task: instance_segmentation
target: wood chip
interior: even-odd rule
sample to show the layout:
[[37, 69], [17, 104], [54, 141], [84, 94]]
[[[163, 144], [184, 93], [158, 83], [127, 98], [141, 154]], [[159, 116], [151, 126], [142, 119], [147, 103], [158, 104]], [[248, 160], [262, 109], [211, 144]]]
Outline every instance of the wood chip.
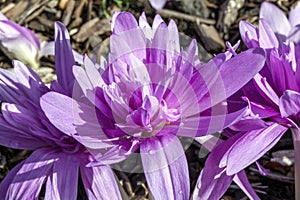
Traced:
[[101, 19], [101, 20], [97, 17], [93, 19], [82, 25], [79, 31], [75, 36], [74, 34], [74, 40], [77, 42], [83, 42], [93, 35], [99, 35], [110, 32], [110, 20], [108, 19]]
[[215, 24], [215, 20], [208, 19], [199, 17], [194, 15], [191, 15], [187, 14], [172, 10], [164, 9], [160, 10], [158, 10], [157, 13], [161, 15], [163, 17], [169, 18], [173, 18], [182, 19], [187, 21], [194, 22], [210, 24]]
[[69, 1], [67, 0], [60, 0], [59, 3], [58, 8], [61, 10], [65, 10], [67, 6]]
[[16, 21], [17, 18], [19, 18], [21, 13], [25, 13], [24, 12], [28, 6], [29, 5], [29, 1], [20, 1], [12, 8], [14, 9], [10, 9], [6, 14], [6, 16], [10, 19], [14, 21]]
[[2, 9], [0, 11], [2, 14], [5, 14], [9, 11], [15, 7], [15, 3], [10, 3]]
[[68, 3], [68, 5], [65, 11], [64, 12], [62, 19], [63, 24], [67, 26], [68, 26], [71, 20], [71, 19], [75, 6], [76, 3], [75, 0], [69, 0]]
[[215, 28], [214, 26], [203, 24], [197, 24], [196, 29], [197, 34], [200, 36], [201, 41], [202, 41], [204, 46], [207, 51], [217, 51], [221, 50], [225, 48], [225, 44], [223, 40], [221, 38], [218, 32]]

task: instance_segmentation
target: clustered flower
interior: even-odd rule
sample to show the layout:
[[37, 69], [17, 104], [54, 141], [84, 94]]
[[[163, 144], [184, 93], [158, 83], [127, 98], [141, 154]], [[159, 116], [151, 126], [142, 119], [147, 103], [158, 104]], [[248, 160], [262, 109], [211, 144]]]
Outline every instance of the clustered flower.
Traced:
[[[113, 15], [111, 24], [110, 49], [108, 56], [97, 63], [86, 55], [80, 55], [71, 48], [69, 33], [61, 22], [55, 22], [55, 39], [43, 51], [35, 34], [28, 29], [8, 20], [4, 15], [0, 14], [0, 43], [14, 55], [13, 72], [0, 68], [0, 144], [10, 148], [32, 150], [31, 155], [12, 169], [0, 184], [0, 197], [4, 199], [37, 199], [45, 187], [44, 199], [76, 199], [79, 177], [82, 182], [89, 199], [122, 199], [117, 180], [112, 169], [115, 165], [124, 162], [133, 157], [140, 158], [149, 189], [155, 199], [220, 199], [233, 180], [250, 199], [259, 199], [248, 180], [244, 169], [255, 162], [263, 175], [269, 172], [259, 164], [259, 158], [272, 148], [289, 129], [293, 134], [295, 153], [295, 171], [296, 199], [300, 198], [300, 179], [299, 175], [300, 159], [300, 26], [300, 4], [291, 9], [288, 20], [282, 11], [271, 3], [264, 2], [261, 8], [259, 26], [256, 27], [244, 21], [239, 22], [241, 36], [248, 49], [240, 53], [236, 53], [239, 43], [233, 46], [228, 42], [226, 52], [216, 55], [206, 63], [199, 60], [197, 44], [193, 39], [188, 48], [184, 49], [180, 46], [179, 35], [176, 24], [171, 20], [167, 25], [160, 16], [156, 15], [151, 27], [144, 13], [140, 16], [138, 22], [132, 14], [127, 12], [118, 12]], [[211, 151], [201, 172], [194, 190], [190, 192], [190, 180], [187, 161], [182, 143], [185, 137], [194, 139]], [[28, 65], [34, 68], [38, 66], [37, 57], [41, 50], [43, 55], [54, 54], [57, 78], [48, 88]], [[152, 0], [152, 5], [158, 9], [162, 8], [165, 2]], [[224, 141], [214, 136], [217, 131], [224, 136]]]

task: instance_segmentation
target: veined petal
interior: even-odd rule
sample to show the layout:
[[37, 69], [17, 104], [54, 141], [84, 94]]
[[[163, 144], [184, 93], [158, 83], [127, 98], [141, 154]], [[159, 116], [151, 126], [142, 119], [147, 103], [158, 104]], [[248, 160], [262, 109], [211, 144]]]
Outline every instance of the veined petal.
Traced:
[[226, 151], [230, 148], [233, 143], [239, 138], [241, 134], [238, 134], [234, 136], [223, 142], [214, 148], [211, 152], [206, 161], [204, 168], [203, 168], [197, 181], [195, 189], [192, 195], [192, 199], [202, 200], [203, 199], [220, 199], [226, 191], [233, 180], [233, 176], [225, 174], [225, 167], [219, 167], [219, 164]]
[[245, 21], [240, 21], [239, 26], [240, 34], [242, 38], [242, 39], [248, 48], [259, 47], [259, 43], [258, 29], [256, 27], [249, 23]]
[[47, 200], [58, 199], [65, 200], [63, 199], [76, 200], [77, 198], [77, 189], [79, 169], [79, 162], [78, 158], [74, 155], [70, 154], [70, 155], [64, 153], [61, 153], [57, 154], [57, 159], [55, 163], [53, 165], [53, 171], [47, 180], [45, 198]]
[[300, 114], [300, 94], [297, 92], [289, 90], [286, 90], [282, 96], [280, 97], [279, 106], [280, 112], [282, 117], [296, 116], [299, 112]]
[[86, 167], [87, 162], [81, 162], [80, 169], [80, 171], [82, 179], [87, 195], [89, 199], [95, 199], [112, 200], [110, 199], [120, 200], [122, 199], [120, 193], [114, 174], [111, 168], [108, 166]]
[[[262, 68], [265, 62], [265, 55], [264, 51], [260, 48], [253, 48], [241, 53], [225, 62], [221, 66], [215, 73], [211, 73], [210, 76], [215, 76], [214, 81], [209, 84], [208, 88], [207, 95], [200, 100], [200, 104], [201, 110], [205, 110], [213, 106], [234, 94], [236, 92], [254, 77], [254, 75], [258, 73]], [[234, 79], [233, 77], [242, 77], [238, 79]], [[213, 80], [213, 78], [202, 76], [204, 77]], [[204, 66], [202, 69], [206, 70]]]
[[243, 191], [250, 199], [251, 200], [260, 200], [260, 199], [254, 190], [249, 182], [249, 181], [246, 174], [244, 170], [242, 170], [234, 176], [233, 180]]
[[53, 150], [44, 148], [46, 149], [40, 149], [33, 152], [25, 161], [20, 169], [16, 174], [11, 183], [8, 189], [6, 196], [7, 199], [37, 199], [43, 184], [48, 176], [51, 174], [53, 166], [56, 160], [56, 153], [53, 152]]
[[236, 141], [231, 147], [220, 162], [220, 167], [227, 166], [226, 171], [227, 175], [233, 175], [244, 169], [246, 167], [257, 160], [263, 155], [272, 147], [276, 144], [289, 127], [282, 126], [276, 123], [272, 123], [266, 128], [247, 132]]
[[[11, 185], [14, 178], [23, 165], [25, 161], [24, 159], [23, 161], [17, 164], [14, 168], [9, 171], [9, 172], [1, 182], [0, 185], [0, 195], [3, 199], [7, 194], [7, 192], [10, 185]], [[1, 12], [0, 15], [1, 17]]]
[[68, 135], [73, 135], [77, 132], [74, 125], [75, 121], [75, 120], [74, 116], [75, 112], [79, 111], [78, 104], [71, 98], [62, 94], [54, 92], [49, 92], [47, 93], [41, 97], [41, 102], [40, 100], [41, 107], [45, 114], [53, 125], [55, 126], [61, 131]]
[[278, 39], [277, 39], [275, 34], [265, 19], [260, 19], [259, 24], [259, 45], [260, 47], [265, 49], [274, 48], [278, 48], [279, 46], [279, 44]]
[[144, 171], [146, 176], [147, 182], [152, 193], [155, 199], [189, 199], [189, 189], [190, 191], [188, 168], [186, 158], [183, 149], [179, 140], [176, 136], [168, 135], [162, 137], [145, 139], [142, 143], [140, 149]]
[[260, 9], [260, 15], [259, 13], [260, 18], [261, 18], [265, 19], [270, 26], [271, 28], [274, 32], [284, 36], [287, 36], [291, 28], [290, 24], [287, 18], [283, 12], [276, 6], [271, 3], [267, 2], [263, 2]]
[[57, 80], [58, 82], [65, 91], [66, 94], [70, 96], [72, 95], [72, 91], [75, 78], [72, 72], [72, 67], [76, 64], [75, 61], [70, 42], [70, 37], [66, 28], [62, 23], [56, 21], [55, 26], [55, 64], [56, 68]]

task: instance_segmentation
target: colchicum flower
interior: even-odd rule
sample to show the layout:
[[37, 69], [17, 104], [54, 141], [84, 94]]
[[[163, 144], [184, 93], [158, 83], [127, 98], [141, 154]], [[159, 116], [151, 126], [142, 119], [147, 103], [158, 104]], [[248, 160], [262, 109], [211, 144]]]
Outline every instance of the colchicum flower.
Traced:
[[[73, 70], [80, 89], [84, 94], [84, 98], [89, 100], [84, 103], [55, 92], [48, 93], [42, 96], [41, 101], [42, 109], [53, 124], [60, 130], [64, 132], [71, 130], [74, 135], [78, 136], [78, 140], [93, 154], [97, 162], [91, 162], [89, 166], [95, 166], [120, 162], [132, 155], [139, 149], [145, 175], [150, 189], [155, 199], [188, 199], [190, 194], [189, 176], [187, 162], [182, 145], [178, 136], [191, 137], [201, 136], [221, 130], [239, 119], [247, 109], [247, 104], [242, 102], [226, 102], [226, 99], [237, 91], [249, 81], [262, 67], [265, 61], [263, 49], [258, 48], [250, 49], [230, 59], [232, 55], [228, 52], [218, 55], [208, 63], [200, 63], [197, 53], [197, 45], [194, 39], [186, 51], [180, 49], [178, 30], [174, 21], [170, 21], [169, 26], [165, 24], [159, 15], [156, 16], [151, 29], [144, 13], [139, 19], [139, 25], [132, 14], [124, 12], [115, 14], [112, 21], [112, 35], [110, 39], [110, 52], [107, 62], [102, 60], [102, 65], [95, 65], [88, 57], [84, 57], [84, 68], [75, 66]], [[247, 69], [248, 65], [252, 67]]]
[[3, 48], [1, 49], [10, 57], [19, 60], [33, 68], [38, 68], [38, 62], [37, 60], [39, 55], [38, 54], [41, 48], [41, 45], [39, 40], [33, 32], [27, 28], [23, 27], [16, 23], [7, 19], [1, 12], [0, 15], [0, 42]]
[[[242, 39], [248, 48], [259, 47], [264, 48], [266, 52], [266, 62], [263, 68], [240, 92], [244, 99], [250, 102], [251, 111], [250, 120], [243, 120], [237, 123], [233, 129], [235, 133], [219, 147], [212, 151], [212, 155], [208, 156], [214, 158], [214, 165], [208, 162], [203, 170], [203, 177], [198, 180], [199, 184], [212, 180], [209, 178], [214, 177], [214, 181], [223, 186], [223, 190], [214, 190], [214, 185], [207, 186], [207, 191], [213, 191], [214, 195], [221, 196], [229, 186], [233, 177], [255, 161], [263, 174], [265, 173], [261, 166], [256, 161], [276, 144], [289, 128], [293, 133], [295, 152], [295, 161], [296, 199], [300, 199], [300, 179], [299, 175], [300, 143], [300, 131], [299, 127], [300, 121], [300, 54], [299, 38], [300, 30], [299, 28], [300, 20], [299, 16], [300, 6], [299, 2], [295, 9], [291, 10], [288, 21], [284, 14], [275, 6], [269, 3], [265, 2], [261, 6], [259, 26], [258, 28], [244, 21], [240, 21], [240, 31]], [[203, 178], [207, 173], [211, 173], [207, 180]], [[250, 198], [255, 199], [259, 199], [254, 193]], [[204, 191], [196, 191], [201, 195]]]
[[55, 58], [57, 77], [57, 82], [51, 83], [51, 89], [45, 86], [37, 75], [29, 68], [19, 61], [13, 61], [15, 73], [0, 68], [0, 96], [2, 107], [2, 111], [0, 115], [0, 145], [12, 148], [30, 150], [34, 152], [26, 159], [13, 168], [0, 184], [0, 193], [1, 199], [38, 199], [43, 184], [45, 184], [45, 199], [76, 199], [77, 195], [78, 175], [81, 174], [81, 178], [87, 194], [90, 199], [120, 199], [121, 197], [111, 168], [107, 166], [100, 166], [91, 168], [86, 166], [91, 160], [91, 156], [81, 144], [76, 141], [76, 137], [70, 132], [66, 131], [63, 133], [53, 126], [41, 109], [40, 104], [40, 97], [45, 94], [54, 91], [71, 96], [74, 83], [74, 77], [72, 73], [72, 66], [76, 64], [73, 56], [68, 34], [64, 26], [60, 23], [55, 23]]

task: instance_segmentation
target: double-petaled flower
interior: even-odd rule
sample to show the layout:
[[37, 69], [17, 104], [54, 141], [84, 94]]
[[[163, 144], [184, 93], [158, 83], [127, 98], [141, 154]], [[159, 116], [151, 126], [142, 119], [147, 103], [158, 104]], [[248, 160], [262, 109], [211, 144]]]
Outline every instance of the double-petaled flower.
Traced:
[[[72, 73], [72, 66], [76, 63], [74, 59], [67, 31], [61, 23], [56, 23], [55, 28], [55, 60], [57, 76], [57, 80], [51, 84], [51, 88], [46, 87], [37, 75], [29, 68], [19, 61], [13, 61], [14, 73], [0, 68], [0, 97], [1, 103], [0, 126], [0, 144], [7, 147], [19, 149], [32, 150], [32, 154], [26, 159], [13, 168], [0, 184], [0, 195], [1, 199], [38, 199], [40, 193], [44, 183], [45, 185], [45, 199], [77, 199], [78, 174], [80, 174], [87, 196], [91, 199], [120, 199], [121, 197], [112, 170], [107, 166], [100, 166], [91, 168], [86, 166], [93, 158], [69, 131], [62, 132], [53, 126], [47, 117], [43, 112], [40, 105], [40, 100], [41, 96], [53, 91], [67, 95], [71, 97], [74, 83], [74, 77]], [[56, 119], [60, 117], [58, 112]]]
[[[192, 138], [221, 130], [239, 119], [247, 110], [247, 104], [240, 102], [229, 102], [225, 100], [247, 83], [262, 67], [265, 60], [263, 50], [259, 48], [251, 49], [232, 58], [230, 52], [220, 54], [207, 63], [199, 62], [196, 43], [193, 39], [187, 51], [180, 49], [179, 33], [173, 20], [167, 26], [157, 14], [151, 29], [144, 14], [140, 17], [138, 24], [132, 14], [124, 12], [113, 15], [112, 34], [110, 38], [110, 52], [107, 61], [102, 60], [102, 65], [94, 64], [88, 57], [84, 57], [84, 67], [74, 66], [73, 71], [79, 87], [74, 87], [74, 94], [83, 92], [82, 101], [78, 101], [67, 96], [54, 92], [46, 93], [41, 99], [41, 105], [43, 110], [52, 123], [61, 131], [71, 133], [76, 136], [81, 143], [86, 146], [97, 161], [91, 162], [89, 166], [95, 166], [116, 163], [124, 160], [139, 150], [141, 156], [143, 167], [149, 187], [156, 199], [189, 199], [190, 189], [187, 161], [178, 135]], [[249, 64], [252, 68], [246, 68]]]
[[[219, 198], [225, 192], [235, 175], [240, 173], [245, 168], [256, 161], [275, 145], [289, 128], [293, 131], [296, 164], [295, 162], [296, 199], [300, 198], [298, 193], [300, 184], [298, 171], [299, 160], [300, 118], [300, 54], [299, 38], [300, 30], [299, 28], [300, 20], [299, 16], [300, 6], [299, 2], [295, 8], [291, 10], [288, 20], [282, 11], [270, 3], [264, 2], [261, 7], [260, 14], [260, 19], [258, 28], [244, 21], [240, 22], [240, 31], [242, 39], [248, 48], [259, 47], [264, 48], [266, 52], [266, 62], [262, 70], [239, 92], [239, 97], [244, 96], [243, 98], [249, 102], [251, 109], [251, 113], [246, 120], [239, 121], [232, 129], [234, 134], [213, 151], [211, 157], [218, 156], [211, 164], [207, 163], [203, 171], [203, 177], [198, 180], [199, 184], [204, 183], [212, 179], [205, 179], [205, 174], [211, 173], [210, 177], [218, 177], [213, 180], [224, 187], [219, 190], [211, 190], [215, 186], [211, 184], [205, 191], [214, 197]], [[259, 198], [254, 194], [248, 194], [250, 198], [255, 199]], [[200, 196], [205, 194], [202, 190], [198, 191]], [[209, 171], [213, 168], [218, 170]]]

